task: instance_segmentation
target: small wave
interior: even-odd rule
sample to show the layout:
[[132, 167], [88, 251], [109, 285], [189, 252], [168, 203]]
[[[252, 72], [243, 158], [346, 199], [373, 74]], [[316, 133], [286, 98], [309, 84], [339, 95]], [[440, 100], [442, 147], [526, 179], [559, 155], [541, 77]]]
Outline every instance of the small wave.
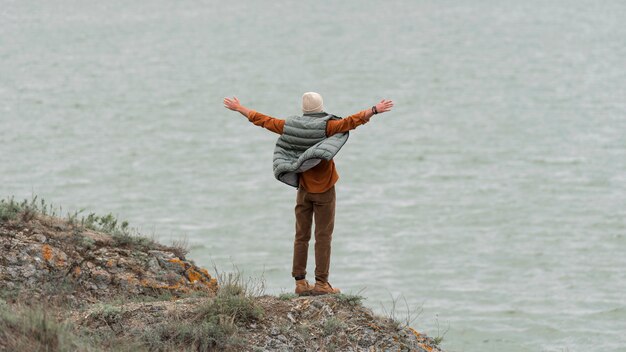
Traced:
[[586, 158], [576, 157], [557, 157], [555, 158], [540, 158], [530, 159], [530, 162], [537, 164], [556, 165], [569, 165], [582, 164], [586, 162]]
[[622, 317], [626, 318], [626, 306], [621, 306], [619, 307], [618, 307], [607, 309], [602, 310], [591, 313], [590, 313], [586, 316], [595, 317], [609, 317], [611, 318]]

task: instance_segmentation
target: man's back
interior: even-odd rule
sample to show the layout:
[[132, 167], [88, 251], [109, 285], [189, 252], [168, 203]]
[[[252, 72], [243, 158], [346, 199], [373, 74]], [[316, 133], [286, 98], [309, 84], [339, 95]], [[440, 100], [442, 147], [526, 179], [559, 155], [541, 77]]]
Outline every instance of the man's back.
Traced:
[[333, 160], [332, 159], [328, 161], [322, 159], [319, 164], [312, 168], [300, 174], [300, 186], [309, 192], [314, 193], [323, 193], [329, 189], [338, 181], [339, 177]]
[[[327, 161], [322, 159], [318, 165], [301, 173], [299, 179], [299, 185], [309, 192], [314, 193], [322, 193], [328, 190], [337, 182], [339, 178], [334, 161], [332, 159]], [[368, 122], [367, 110], [363, 110], [355, 114], [342, 119], [332, 119], [327, 121], [326, 128], [326, 136], [330, 137], [340, 133], [344, 133]], [[275, 118], [265, 115], [251, 109], [247, 116], [250, 121], [254, 124], [265, 128], [275, 133], [283, 135], [284, 133], [285, 120]]]

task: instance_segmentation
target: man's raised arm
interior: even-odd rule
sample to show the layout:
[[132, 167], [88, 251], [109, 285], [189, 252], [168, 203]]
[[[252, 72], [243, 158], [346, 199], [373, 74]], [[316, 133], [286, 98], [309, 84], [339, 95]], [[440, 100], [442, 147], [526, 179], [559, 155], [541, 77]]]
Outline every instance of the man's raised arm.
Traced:
[[368, 109], [363, 110], [355, 114], [339, 120], [328, 120], [326, 133], [329, 137], [337, 133], [341, 133], [346, 132], [368, 122], [373, 115], [390, 111], [393, 106], [393, 101], [384, 99], [377, 104]]
[[233, 111], [236, 111], [248, 118], [249, 121], [256, 125], [267, 129], [278, 134], [282, 134], [284, 126], [284, 120], [275, 118], [268, 116], [262, 114], [248, 108], [244, 107], [236, 97], [231, 98], [224, 98], [224, 107]]

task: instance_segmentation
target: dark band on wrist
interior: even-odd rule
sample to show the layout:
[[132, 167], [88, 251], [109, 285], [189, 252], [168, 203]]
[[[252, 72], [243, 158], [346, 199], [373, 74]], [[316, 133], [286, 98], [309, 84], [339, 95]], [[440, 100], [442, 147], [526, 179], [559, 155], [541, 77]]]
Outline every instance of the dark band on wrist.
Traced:
[[373, 113], [374, 114], [378, 114], [378, 112], [375, 105], [374, 106], [373, 105], [371, 109]]

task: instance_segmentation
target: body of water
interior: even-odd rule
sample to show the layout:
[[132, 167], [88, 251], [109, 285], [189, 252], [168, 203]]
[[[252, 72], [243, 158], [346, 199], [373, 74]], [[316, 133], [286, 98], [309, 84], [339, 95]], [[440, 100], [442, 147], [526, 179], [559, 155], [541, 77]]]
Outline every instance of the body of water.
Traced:
[[[345, 117], [386, 98], [396, 101], [395, 109], [358, 128], [335, 160], [340, 174], [330, 282], [341, 290], [367, 296], [366, 305], [381, 313], [398, 299], [398, 315], [408, 307], [422, 309], [412, 326], [433, 336], [447, 332], [442, 346], [451, 351], [626, 351], [626, 3], [622, 1], [320, 1], [314, 2], [272, 1], [225, 2], [167, 1], [2, 1], [0, 9], [0, 195], [22, 198], [35, 194], [67, 208], [115, 214], [164, 242], [187, 235], [193, 251], [188, 255], [199, 265], [230, 270], [233, 263], [247, 275], [265, 277], [268, 294], [294, 290], [291, 268], [296, 190], [274, 180], [271, 165], [276, 135], [250, 124], [245, 118], [222, 107], [222, 97], [237, 95], [245, 106], [279, 118], [298, 113], [303, 91], [321, 92], [328, 112]], [[315, 267], [309, 262], [310, 280]]]

